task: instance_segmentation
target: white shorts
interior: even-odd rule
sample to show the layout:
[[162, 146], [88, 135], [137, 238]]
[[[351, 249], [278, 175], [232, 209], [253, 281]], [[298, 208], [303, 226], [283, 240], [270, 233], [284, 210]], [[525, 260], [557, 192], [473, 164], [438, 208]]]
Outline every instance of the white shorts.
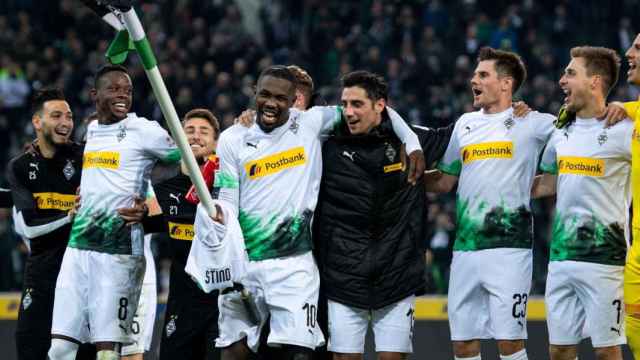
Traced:
[[526, 308], [532, 280], [532, 253], [531, 249], [498, 248], [474, 251], [454, 251], [450, 274], [450, 282], [448, 294], [448, 314], [452, 341], [464, 341], [476, 339], [514, 340], [527, 338]]
[[234, 291], [218, 296], [219, 313], [219, 336], [216, 340], [216, 347], [226, 347], [246, 337], [248, 346], [252, 351], [257, 352], [261, 329], [270, 318], [270, 332], [266, 343], [271, 346], [278, 346], [284, 344], [295, 345], [313, 349], [324, 344], [324, 337], [317, 323], [317, 306], [319, 290], [319, 273], [311, 251], [301, 255], [249, 262], [243, 285], [251, 295], [248, 306], [242, 300], [239, 292]]
[[130, 329], [137, 306], [145, 270], [145, 260], [143, 256], [125, 255], [117, 255], [73, 248], [66, 248], [56, 285], [51, 334], [67, 336], [81, 342], [115, 342], [123, 344], [134, 343]]
[[545, 300], [550, 344], [559, 345], [575, 345], [585, 338], [590, 337], [593, 347], [605, 347], [626, 344], [624, 320], [623, 281], [623, 266], [617, 266], [575, 261], [551, 261], [549, 265], [546, 285]]
[[364, 353], [365, 338], [370, 320], [371, 321], [374, 335], [376, 352], [387, 352], [412, 353], [412, 342], [414, 319], [415, 297], [414, 295], [382, 308], [374, 310], [368, 310], [351, 307], [328, 299], [328, 316], [329, 332], [328, 351], [339, 353], [351, 354], [356, 353], [360, 354]]
[[138, 306], [133, 319], [130, 329], [133, 337], [134, 343], [123, 347], [120, 354], [124, 356], [143, 353], [150, 350], [152, 341], [153, 330], [156, 317], [157, 299], [157, 291], [155, 263], [150, 247], [150, 235], [145, 235], [145, 252], [146, 268]]

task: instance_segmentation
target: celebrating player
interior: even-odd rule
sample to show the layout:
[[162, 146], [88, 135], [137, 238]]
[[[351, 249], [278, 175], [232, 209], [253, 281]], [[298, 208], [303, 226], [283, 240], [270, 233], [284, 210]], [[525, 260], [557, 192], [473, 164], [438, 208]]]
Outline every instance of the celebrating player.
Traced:
[[[628, 254], [624, 272], [624, 280], [625, 318], [627, 341], [636, 359], [640, 359], [640, 110], [640, 100], [624, 104], [626, 109], [631, 118], [635, 120], [635, 128], [632, 141], [632, 181], [633, 209], [632, 236], [633, 242]], [[640, 85], [640, 34], [638, 34], [633, 43], [627, 51], [626, 56], [629, 63], [628, 82], [635, 85]]]
[[52, 333], [53, 338], [49, 356], [53, 359], [68, 359], [73, 357], [77, 347], [76, 342], [91, 342], [96, 344], [99, 359], [118, 359], [121, 345], [131, 343], [131, 324], [138, 302], [145, 266], [143, 251], [143, 233], [141, 224], [126, 225], [116, 212], [117, 207], [131, 206], [136, 196], [142, 197], [146, 195], [150, 171], [156, 161], [177, 162], [180, 158], [179, 152], [168, 133], [157, 123], [137, 116], [129, 112], [132, 100], [132, 83], [125, 67], [109, 65], [100, 69], [95, 76], [95, 88], [90, 92], [98, 113], [98, 121], [90, 124], [87, 130], [87, 143], [84, 150], [83, 171], [80, 188], [81, 204], [73, 223], [70, 237], [56, 285]]
[[[23, 292], [16, 333], [17, 354], [20, 359], [45, 359], [51, 343], [51, 326], [55, 285], [67, 244], [73, 216], [76, 191], [80, 181], [83, 147], [69, 141], [73, 128], [72, 112], [62, 92], [57, 89], [44, 89], [34, 96], [32, 122], [38, 139], [27, 153], [21, 154], [9, 163], [7, 177], [11, 187], [11, 193], [17, 212], [16, 223], [24, 223], [22, 231], [30, 242], [30, 254], [25, 265]], [[87, 358], [94, 357], [95, 350], [87, 348]]]
[[448, 312], [455, 359], [480, 360], [480, 339], [496, 338], [501, 359], [520, 360], [527, 358], [523, 340], [527, 338], [526, 321], [526, 307], [532, 280], [532, 216], [530, 208], [530, 192], [539, 155], [553, 130], [554, 116], [533, 112], [515, 121], [511, 104], [513, 95], [525, 81], [526, 69], [519, 56], [511, 52], [482, 48], [479, 54], [477, 65], [471, 83], [475, 105], [480, 111], [465, 114], [457, 121], [447, 149], [438, 167], [443, 174], [427, 179], [427, 191], [449, 192], [459, 180], [457, 195], [457, 233], [451, 270], [448, 300]]
[[[162, 169], [161, 173], [152, 176], [154, 192], [162, 211], [162, 216], [146, 218], [144, 224], [145, 232], [168, 232], [170, 238], [171, 268], [170, 286], [160, 348], [160, 359], [218, 359], [221, 351], [215, 347], [215, 340], [218, 335], [218, 292], [206, 293], [201, 290], [184, 270], [194, 234], [193, 228], [197, 205], [186, 199], [192, 183], [183, 165], [169, 169]], [[208, 109], [193, 109], [184, 116], [183, 127], [194, 155], [202, 166], [207, 160], [215, 161], [214, 154], [220, 130], [218, 120]]]
[[551, 360], [574, 360], [577, 355], [577, 344], [585, 337], [590, 337], [598, 359], [623, 359], [620, 345], [625, 343], [623, 291], [623, 274], [628, 236], [629, 208], [631, 199], [630, 180], [631, 144], [633, 123], [628, 120], [610, 128], [597, 119], [605, 113], [607, 95], [617, 82], [621, 58], [613, 50], [599, 47], [576, 47], [571, 50], [571, 59], [559, 83], [566, 95], [565, 104], [567, 111], [577, 114], [575, 121], [564, 128], [555, 130], [545, 150], [540, 167], [546, 173], [536, 180], [532, 193], [534, 197], [550, 195], [557, 191], [556, 210], [554, 216], [549, 268], [545, 295]]
[[[238, 301], [240, 294], [235, 292], [220, 296], [220, 335], [216, 346], [224, 347], [222, 355], [244, 358], [257, 349], [260, 330], [269, 315], [270, 331], [267, 341], [269, 345], [281, 345], [285, 348], [286, 358], [309, 359], [313, 349], [325, 341], [316, 324], [316, 319], [319, 279], [317, 267], [311, 254], [310, 223], [316, 203], [321, 172], [320, 163], [320, 135], [329, 132], [341, 118], [336, 107], [315, 107], [303, 113], [291, 108], [295, 99], [296, 77], [284, 66], [273, 66], [263, 71], [259, 78], [256, 95], [257, 123], [249, 128], [236, 125], [221, 134], [218, 149], [220, 170], [215, 179], [216, 187], [220, 187], [219, 199], [224, 209], [224, 218], [237, 217], [241, 226], [250, 262], [243, 284], [252, 295], [258, 311], [259, 324], [255, 324], [248, 318], [242, 302]], [[417, 138], [401, 119], [392, 117], [393, 128], [405, 142], [412, 141], [407, 145], [414, 163], [421, 156], [412, 149], [419, 149]]]

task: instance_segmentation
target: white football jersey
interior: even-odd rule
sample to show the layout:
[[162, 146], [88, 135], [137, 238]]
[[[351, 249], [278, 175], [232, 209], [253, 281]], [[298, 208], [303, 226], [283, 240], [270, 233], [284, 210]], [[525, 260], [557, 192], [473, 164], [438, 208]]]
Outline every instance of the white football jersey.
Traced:
[[80, 187], [81, 206], [73, 222], [69, 243], [69, 247], [116, 254], [132, 254], [143, 255], [143, 236], [142, 227], [138, 224], [127, 228], [116, 211], [118, 208], [133, 207], [135, 195], [145, 199], [148, 191], [150, 171], [157, 160], [168, 162], [176, 162], [180, 160], [180, 153], [171, 137], [157, 122], [142, 118], [130, 113], [125, 119], [113, 124], [103, 125], [95, 121], [89, 124], [83, 158], [83, 169]]
[[482, 110], [465, 114], [456, 122], [453, 133], [445, 153], [438, 166], [442, 172], [459, 177], [457, 193], [457, 234], [454, 246], [455, 251], [465, 251], [495, 248], [531, 248], [533, 227], [530, 206], [530, 193], [539, 157], [554, 128], [555, 116], [532, 111], [525, 118], [514, 118], [513, 109], [509, 108], [501, 113], [487, 114]]
[[[246, 248], [250, 260], [259, 260], [300, 254], [311, 250], [311, 221], [317, 202], [322, 171], [321, 137], [334, 129], [342, 119], [340, 107], [313, 107], [303, 112], [291, 108], [288, 122], [266, 134], [256, 123], [250, 129], [237, 124], [222, 133], [218, 143], [217, 154], [220, 160], [220, 169], [216, 173], [214, 187], [219, 188], [219, 199], [227, 203], [232, 212], [232, 216], [237, 216], [244, 238]], [[390, 118], [395, 132], [408, 149], [419, 147], [418, 139], [405, 122], [393, 111], [389, 109]]]
[[550, 254], [550, 261], [570, 260], [591, 262], [612, 265], [624, 265], [629, 234], [629, 211], [631, 200], [631, 145], [634, 123], [626, 120], [607, 129], [604, 121], [578, 118], [569, 128], [555, 130], [543, 155], [540, 170], [558, 175], [556, 209], [553, 221], [553, 235]]

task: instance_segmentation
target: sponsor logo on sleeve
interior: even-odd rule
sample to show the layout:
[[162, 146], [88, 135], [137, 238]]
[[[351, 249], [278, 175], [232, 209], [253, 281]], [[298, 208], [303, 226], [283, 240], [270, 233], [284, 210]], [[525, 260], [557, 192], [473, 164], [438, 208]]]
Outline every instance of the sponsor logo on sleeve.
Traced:
[[605, 163], [603, 159], [598, 159], [583, 157], [568, 157], [559, 157], [557, 161], [559, 174], [569, 174], [586, 176], [599, 177], [604, 176], [605, 172]]
[[464, 165], [478, 160], [495, 159], [509, 159], [513, 158], [514, 146], [511, 141], [506, 141], [502, 142], [491, 142], [469, 145], [464, 147], [461, 151], [461, 155]]
[[252, 180], [271, 175], [287, 169], [306, 164], [306, 156], [304, 147], [297, 147], [259, 159], [248, 162], [244, 164], [245, 171], [248, 177]]
[[95, 168], [116, 169], [120, 167], [120, 152], [112, 152], [96, 151], [94, 152], [85, 152], [83, 159], [83, 169]]
[[63, 194], [52, 192], [42, 192], [38, 193], [34, 193], [33, 196], [36, 203], [38, 209], [47, 209], [67, 211], [73, 208], [76, 196], [77, 195]]
[[194, 228], [193, 224], [184, 224], [169, 222], [169, 236], [173, 239], [177, 240], [192, 241], [195, 235]]
[[404, 168], [402, 161], [397, 163], [385, 166], [384, 167], [384, 173], [387, 173], [401, 170], [405, 169]]

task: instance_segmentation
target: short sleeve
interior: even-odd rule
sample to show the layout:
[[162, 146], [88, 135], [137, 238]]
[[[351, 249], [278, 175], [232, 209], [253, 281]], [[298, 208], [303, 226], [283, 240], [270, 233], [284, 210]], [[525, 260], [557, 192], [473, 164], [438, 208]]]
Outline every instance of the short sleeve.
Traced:
[[445, 151], [437, 166], [438, 169], [444, 173], [455, 176], [459, 176], [461, 172], [462, 166], [461, 150], [458, 138], [459, 136], [459, 125], [463, 122], [459, 120], [454, 127], [453, 132], [450, 137], [449, 142]]
[[342, 118], [342, 112], [340, 107], [336, 106], [315, 106], [305, 112], [304, 119], [305, 125], [309, 126], [317, 136], [326, 135], [330, 133], [338, 127]]
[[556, 117], [550, 114], [533, 112], [529, 115], [533, 118], [530, 119], [532, 128], [536, 139], [543, 143], [546, 143], [555, 129], [554, 121], [556, 120]]
[[141, 133], [144, 150], [153, 157], [165, 163], [176, 163], [180, 161], [180, 152], [175, 143], [167, 131], [154, 121], [149, 121]]
[[219, 169], [215, 172], [214, 187], [218, 192], [217, 199], [230, 203], [233, 208], [237, 209], [239, 205], [239, 184], [241, 169], [238, 163], [233, 144], [234, 137], [228, 131], [222, 133], [219, 140], [217, 148], [217, 154], [219, 161]]
[[[556, 142], [553, 136], [547, 144], [543, 152], [542, 158], [539, 167], [542, 172], [549, 173], [554, 175], [558, 175], [557, 155], [556, 148]], [[562, 131], [561, 129], [556, 131]]]

